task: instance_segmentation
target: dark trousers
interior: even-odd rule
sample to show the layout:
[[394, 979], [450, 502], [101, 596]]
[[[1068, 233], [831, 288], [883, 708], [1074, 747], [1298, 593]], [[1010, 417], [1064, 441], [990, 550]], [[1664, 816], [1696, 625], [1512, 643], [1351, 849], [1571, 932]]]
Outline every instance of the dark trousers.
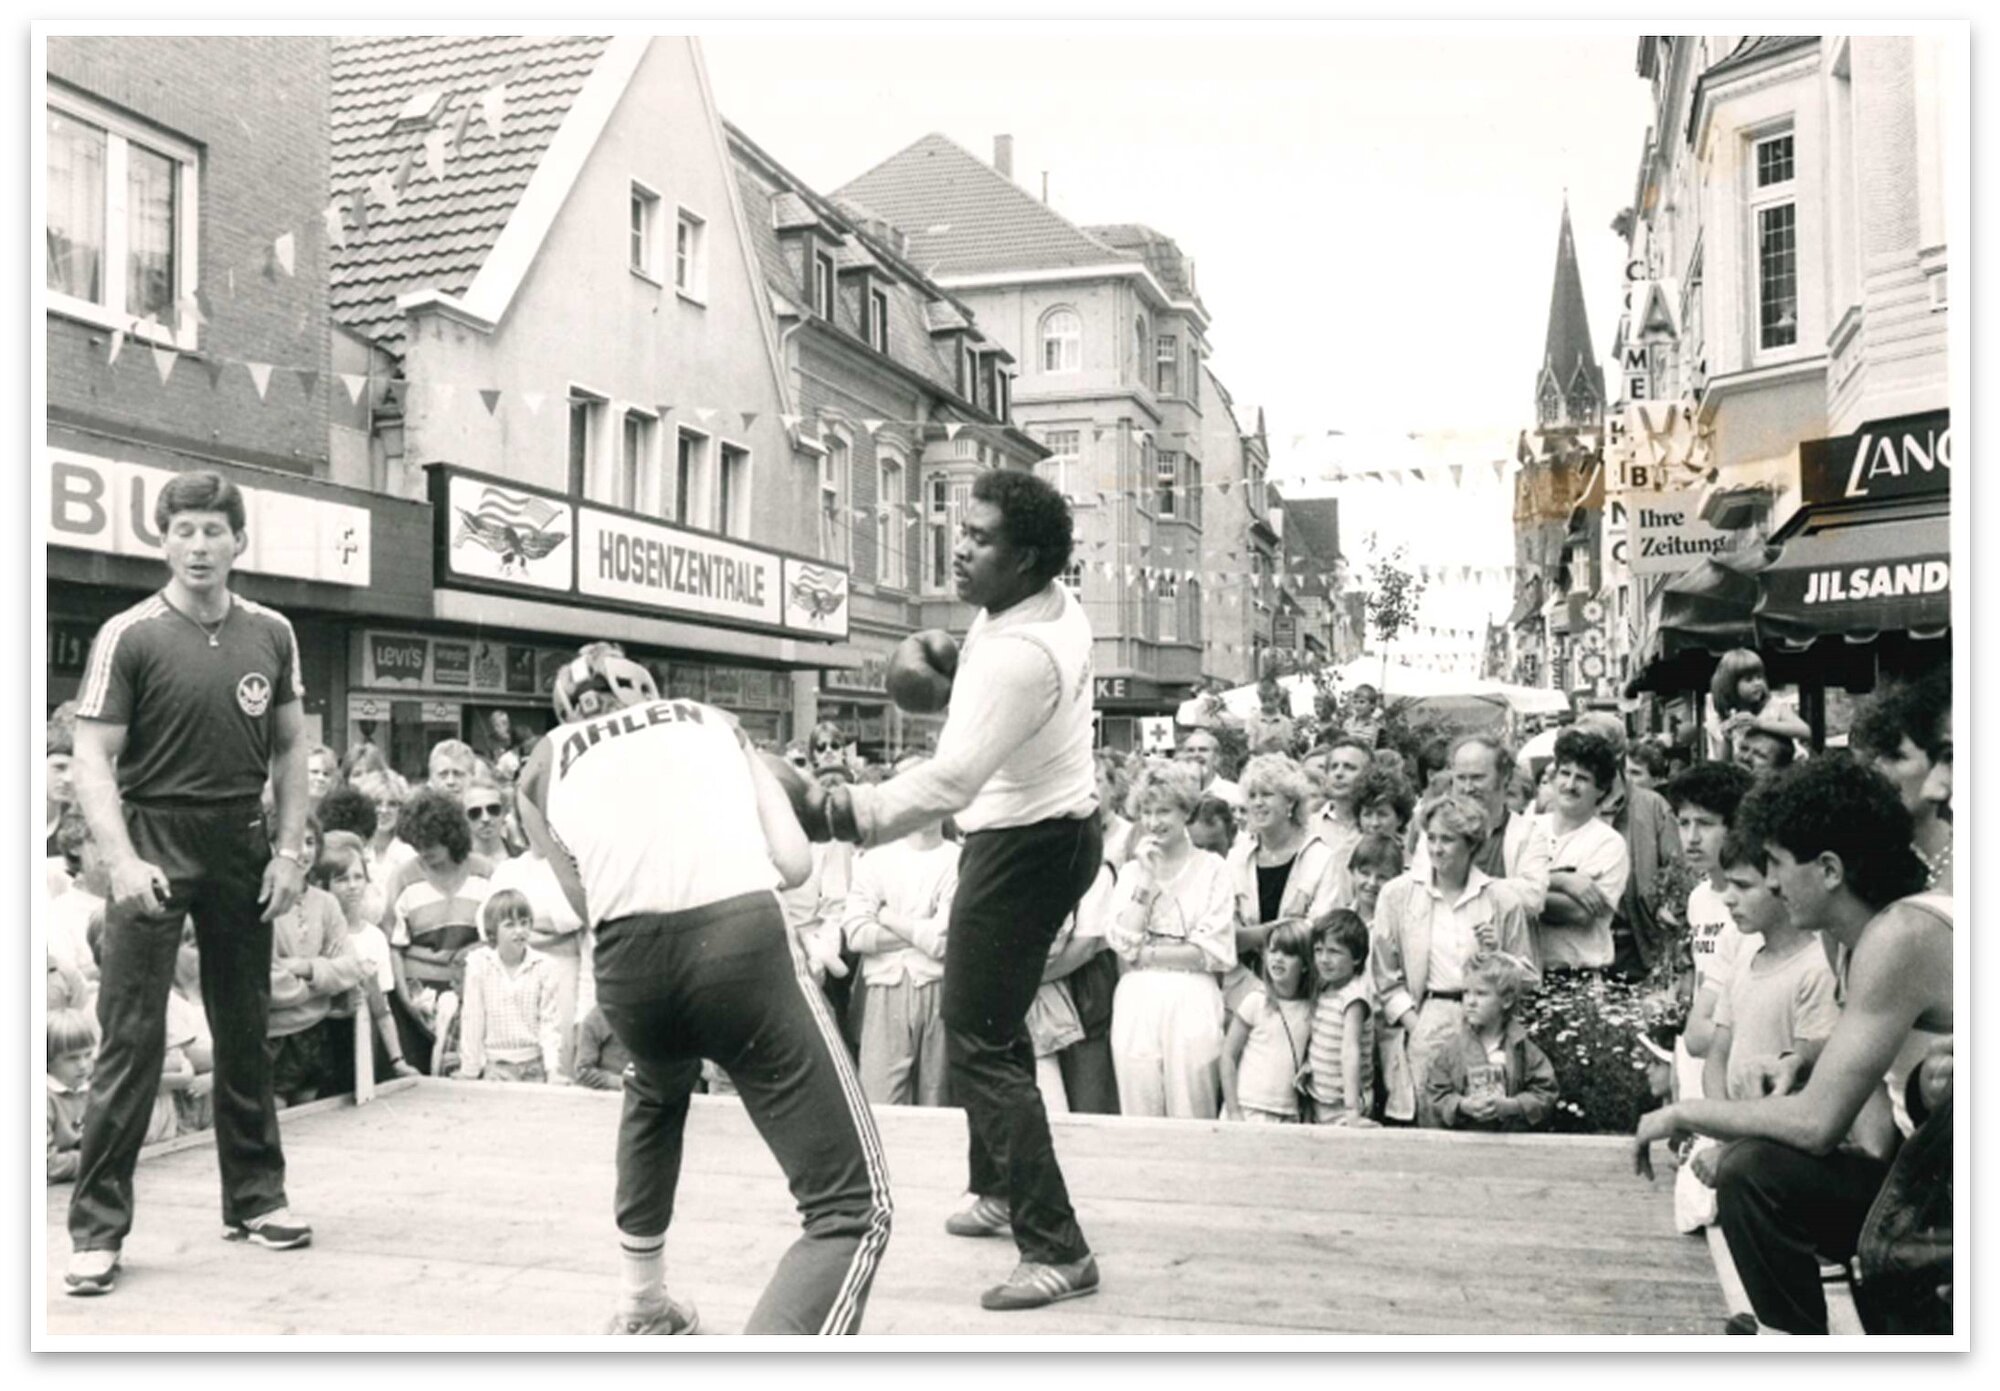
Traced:
[[598, 925], [594, 961], [599, 1007], [634, 1063], [626, 1081], [617, 1152], [616, 1222], [621, 1232], [642, 1238], [665, 1234], [672, 1218], [689, 1103], [705, 1056], [726, 1070], [753, 1122], [783, 1169], [804, 1221], [804, 1233], [785, 1255], [744, 1328], [745, 1334], [851, 1334], [858, 1331], [870, 1287], [890, 1232], [892, 1210], [882, 1147], [843, 1040], [824, 999], [795, 956], [776, 896], [760, 892], [677, 914], [639, 914]]
[[1079, 1114], [1116, 1115], [1120, 1113], [1114, 1064], [1108, 1033], [1084, 1038], [1054, 1055], [1062, 1077], [1066, 1097], [1070, 1111]]
[[1853, 1256], [1863, 1223], [1889, 1166], [1861, 1152], [1843, 1149], [1821, 1156], [1762, 1139], [1735, 1141], [1724, 1149], [1716, 1173], [1718, 1223], [1759, 1322], [1792, 1334], [1827, 1334], [1828, 1318], [1820, 1274], [1820, 1260], [1844, 1262]]
[[214, 1043], [213, 1108], [225, 1223], [243, 1222], [286, 1206], [284, 1167], [266, 1044], [273, 934], [257, 901], [270, 851], [256, 800], [197, 810], [125, 807], [127, 830], [138, 857], [159, 867], [169, 880], [167, 900], [158, 914], [107, 908], [101, 949], [98, 1018], [102, 1035], [81, 1142], [80, 1165], [68, 1220], [74, 1248], [118, 1249], [133, 1225], [133, 1174], [164, 1069], [166, 1009], [185, 917], [193, 916], [204, 1004]]
[[952, 1099], [966, 1110], [969, 1132], [969, 1188], [975, 1195], [1004, 1198], [1009, 1204], [1014, 1237], [1024, 1260], [1041, 1263], [1072, 1263], [1088, 1253], [1054, 1153], [1046, 1113], [1036, 1081], [1034, 1052], [1025, 1021], [1055, 936], [1094, 880], [1102, 860], [1102, 831], [1096, 816], [969, 833], [964, 842], [946, 952], [942, 1003]]

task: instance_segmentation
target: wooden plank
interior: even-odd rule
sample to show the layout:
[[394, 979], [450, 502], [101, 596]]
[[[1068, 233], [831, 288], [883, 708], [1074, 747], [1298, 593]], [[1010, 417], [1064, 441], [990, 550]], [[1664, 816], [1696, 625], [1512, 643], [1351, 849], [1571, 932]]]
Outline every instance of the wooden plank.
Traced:
[[[1670, 1191], [1632, 1179], [1621, 1142], [1556, 1143], [1400, 1133], [1291, 1130], [1057, 1117], [1057, 1146], [1106, 1281], [1100, 1294], [1025, 1316], [980, 1311], [976, 1293], [1004, 1277], [1016, 1258], [1010, 1241], [953, 1239], [941, 1230], [963, 1187], [965, 1125], [959, 1113], [886, 1107], [878, 1116], [899, 1212], [865, 1325], [874, 1333], [984, 1336], [1716, 1332], [1725, 1311], [1703, 1246], [1672, 1233]], [[574, 1089], [384, 1082], [370, 1105], [303, 1108], [284, 1116], [289, 1191], [319, 1231], [310, 1252], [273, 1253], [221, 1242], [212, 1138], [146, 1156], [137, 1174], [138, 1219], [118, 1291], [109, 1300], [68, 1300], [60, 1294], [67, 1187], [50, 1190], [50, 1333], [595, 1334], [616, 1288], [612, 1155], [619, 1098]], [[708, 1332], [737, 1332], [799, 1224], [776, 1164], [735, 1101], [697, 1097], [668, 1257], [670, 1286], [700, 1303]]]

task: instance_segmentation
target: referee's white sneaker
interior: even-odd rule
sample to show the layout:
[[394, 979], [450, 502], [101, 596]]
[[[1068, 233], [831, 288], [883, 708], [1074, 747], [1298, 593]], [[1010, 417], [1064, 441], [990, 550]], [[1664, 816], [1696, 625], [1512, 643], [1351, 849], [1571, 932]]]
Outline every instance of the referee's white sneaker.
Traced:
[[694, 1334], [699, 1326], [699, 1314], [692, 1302], [682, 1302], [667, 1298], [661, 1308], [631, 1314], [621, 1313], [614, 1315], [605, 1330], [606, 1335], [621, 1336], [677, 1336]]
[[989, 1310], [1008, 1311], [1038, 1308], [1054, 1302], [1095, 1293], [1099, 1285], [1099, 1276], [1093, 1255], [1087, 1254], [1078, 1261], [1066, 1264], [1046, 1264], [1022, 1261], [1005, 1282], [986, 1291], [981, 1298], [982, 1307]]
[[313, 1236], [311, 1227], [291, 1214], [288, 1208], [281, 1208], [244, 1221], [226, 1224], [223, 1234], [225, 1240], [246, 1242], [274, 1250], [286, 1250], [309, 1246]]
[[114, 1286], [120, 1262], [119, 1251], [114, 1248], [101, 1248], [90, 1250], [76, 1250], [71, 1253], [65, 1277], [66, 1293], [73, 1296], [94, 1296], [110, 1292]]
[[987, 1196], [976, 1196], [966, 1207], [948, 1217], [944, 1226], [949, 1234], [965, 1237], [993, 1237], [1008, 1236], [1012, 1233], [1010, 1207], [1006, 1200]]

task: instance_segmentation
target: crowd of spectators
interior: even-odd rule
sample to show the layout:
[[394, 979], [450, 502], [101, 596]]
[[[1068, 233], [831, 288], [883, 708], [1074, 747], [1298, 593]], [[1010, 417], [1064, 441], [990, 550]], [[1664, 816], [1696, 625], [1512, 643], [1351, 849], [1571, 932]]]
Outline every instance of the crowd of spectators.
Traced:
[[[1906, 1148], [1937, 1165], [1936, 1126], [1950, 1119], [1950, 981], [1890, 987], [1936, 955], [1926, 929], [1951, 922], [1951, 672], [1881, 687], [1857, 711], [1846, 750], [1807, 751], [1807, 728], [1750, 654], [1731, 654], [1717, 670], [1713, 737], [1730, 757], [1696, 762], [1603, 712], [1577, 716], [1532, 765], [1493, 733], [1391, 748], [1372, 692], [1314, 742], [1311, 722], [1266, 710], [1235, 767], [1215, 729], [1188, 728], [1173, 755], [1099, 752], [1097, 770], [1106, 865], [1053, 947], [1028, 1021], [1050, 1110], [1278, 1123], [1532, 1131], [1552, 1125], [1556, 1072], [1522, 1025], [1521, 1005], [1554, 977], [1645, 979], [1686, 1001], [1665, 1100], [1638, 1138], [1676, 1144], [1681, 1225], [1718, 1227], [1750, 1293], [1739, 1331], [1823, 1331], [1815, 1260], [1868, 1262], [1866, 1223], [1904, 1141], [1932, 1126], [1931, 1142]], [[499, 767], [452, 739], [433, 748], [423, 784], [412, 787], [373, 746], [310, 757], [312, 887], [275, 929], [269, 1042], [283, 1105], [353, 1088], [354, 1029], [371, 1038], [377, 1072], [621, 1089], [626, 1056], [592, 1001], [589, 934], [521, 833], [512, 802], [519, 756]], [[838, 842], [814, 845], [812, 876], [782, 896], [802, 965], [829, 995], [871, 1102], [949, 1106], [938, 999], [959, 855], [948, 820], [866, 852]], [[59, 711], [49, 730], [49, 1175], [68, 1176], [90, 1064], [103, 867], [66, 797], [67, 730]], [[211, 1055], [191, 934], [168, 1016], [169, 1061], [152, 1138], [201, 1127]], [[884, 776], [837, 726], [822, 725], [783, 755], [822, 783]], [[703, 1085], [727, 1093], [728, 1078], [710, 1067]]]

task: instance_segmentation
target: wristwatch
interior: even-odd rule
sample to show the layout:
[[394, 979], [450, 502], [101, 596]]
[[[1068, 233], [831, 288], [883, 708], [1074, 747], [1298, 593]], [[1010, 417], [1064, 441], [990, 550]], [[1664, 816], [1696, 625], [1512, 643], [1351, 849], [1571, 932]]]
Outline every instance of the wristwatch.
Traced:
[[275, 850], [275, 856], [286, 860], [304, 870], [305, 865], [301, 851], [286, 847]]

